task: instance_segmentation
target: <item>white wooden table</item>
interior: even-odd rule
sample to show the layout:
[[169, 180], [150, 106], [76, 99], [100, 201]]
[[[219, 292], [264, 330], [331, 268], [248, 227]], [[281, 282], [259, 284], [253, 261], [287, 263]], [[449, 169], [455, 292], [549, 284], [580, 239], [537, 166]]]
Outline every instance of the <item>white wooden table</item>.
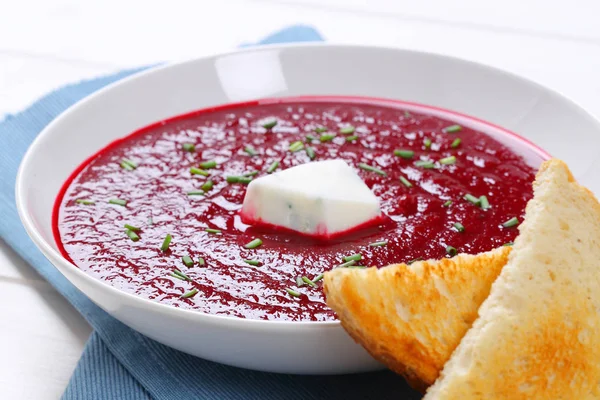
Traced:
[[[255, 41], [272, 31], [291, 24], [300, 23], [314, 25], [330, 42], [386, 45], [443, 53], [489, 64], [520, 74], [561, 92], [600, 117], [600, 26], [597, 22], [600, 6], [598, 0], [505, 0], [492, 3], [478, 0], [198, 0], [151, 1], [146, 0], [0, 0], [0, 115], [17, 112], [45, 93], [64, 84], [130, 67], [162, 61], [189, 58], [233, 48], [240, 43]], [[54, 399], [60, 396], [79, 358], [91, 329], [72, 307], [4, 244], [0, 242], [0, 399]]]

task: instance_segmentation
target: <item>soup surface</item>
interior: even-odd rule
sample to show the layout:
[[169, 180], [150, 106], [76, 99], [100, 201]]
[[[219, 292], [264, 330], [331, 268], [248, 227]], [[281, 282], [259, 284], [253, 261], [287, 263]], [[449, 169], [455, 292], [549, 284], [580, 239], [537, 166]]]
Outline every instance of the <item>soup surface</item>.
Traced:
[[[54, 218], [56, 239], [64, 255], [83, 271], [115, 287], [164, 304], [219, 315], [275, 320], [332, 320], [336, 317], [323, 300], [321, 273], [344, 263], [344, 257], [361, 254], [351, 267], [380, 266], [419, 259], [449, 257], [456, 252], [479, 253], [511, 242], [517, 235], [515, 216], [520, 222], [527, 202], [532, 196], [531, 186], [535, 171], [520, 155], [486, 134], [434, 116], [367, 100], [359, 102], [341, 99], [309, 98], [272, 100], [224, 106], [196, 112], [151, 125], [107, 146], [73, 173], [57, 199]], [[343, 159], [354, 168], [379, 199], [385, 218], [383, 223], [328, 241], [321, 241], [290, 233], [245, 226], [239, 215], [248, 181], [266, 174], [278, 161], [275, 171], [316, 160]], [[260, 246], [246, 249], [245, 245], [257, 238], [263, 240]]]

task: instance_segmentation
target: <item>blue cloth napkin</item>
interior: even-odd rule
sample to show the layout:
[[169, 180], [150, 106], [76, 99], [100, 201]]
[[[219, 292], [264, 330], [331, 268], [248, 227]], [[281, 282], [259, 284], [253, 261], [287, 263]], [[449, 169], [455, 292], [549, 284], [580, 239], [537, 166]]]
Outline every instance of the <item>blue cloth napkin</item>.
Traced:
[[[72, 104], [106, 85], [140, 70], [136, 69], [70, 85], [46, 95], [26, 110], [16, 115], [8, 115], [0, 124], [0, 237], [28, 262], [65, 297], [81, 313], [94, 329], [64, 395], [63, 399], [164, 399], [168, 400], [197, 399], [217, 400], [226, 399], [302, 399], [416, 399], [421, 397], [409, 388], [403, 379], [388, 371], [344, 376], [298, 376], [257, 372], [223, 365], [191, 356], [162, 345], [134, 331], [110, 316], [94, 304], [63, 277], [45, 258], [30, 240], [19, 221], [14, 200], [14, 187], [17, 168], [27, 148], [39, 132], [53, 119]], [[317, 31], [307, 26], [294, 26], [278, 32], [263, 40], [259, 44], [323, 40]]]

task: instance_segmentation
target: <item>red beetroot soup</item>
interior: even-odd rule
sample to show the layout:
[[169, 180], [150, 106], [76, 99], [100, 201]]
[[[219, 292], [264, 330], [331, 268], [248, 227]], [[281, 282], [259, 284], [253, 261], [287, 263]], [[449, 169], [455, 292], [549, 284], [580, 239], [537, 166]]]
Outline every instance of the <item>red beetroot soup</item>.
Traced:
[[[511, 147], [520, 142], [523, 150], [517, 153], [486, 134], [443, 118], [403, 109], [403, 103], [316, 97], [312, 98], [281, 99], [224, 106], [195, 112], [146, 127], [104, 148], [74, 172], [57, 198], [54, 219], [56, 239], [64, 255], [83, 271], [119, 289], [168, 305], [220, 315], [273, 320], [334, 320], [336, 315], [325, 305], [321, 282], [298, 286], [296, 277], [314, 278], [345, 261], [343, 257], [361, 253], [360, 266], [383, 266], [393, 263], [452, 256], [453, 252], [477, 253], [487, 251], [512, 241], [518, 233], [515, 225], [505, 223], [515, 217], [522, 220], [526, 203], [532, 196], [533, 166], [540, 162], [542, 154], [527, 161], [519, 154], [531, 153], [531, 146], [512, 137]], [[275, 160], [279, 170], [310, 162], [313, 155], [313, 160], [342, 159], [356, 168], [362, 179], [380, 199], [385, 222], [326, 242], [287, 232], [271, 231], [243, 224], [239, 215], [246, 188], [244, 182], [228, 182], [227, 177], [246, 176], [245, 181], [264, 175]], [[302, 151], [290, 152], [289, 146], [298, 140], [304, 143]], [[386, 175], [357, 167], [361, 162], [382, 170]], [[259, 237], [263, 244], [250, 250], [243, 246]], [[167, 235], [173, 237], [166, 251], [160, 249]], [[140, 229], [127, 233], [125, 223]], [[191, 173], [193, 167], [202, 170], [201, 174]], [[478, 200], [485, 195], [489, 206]]]

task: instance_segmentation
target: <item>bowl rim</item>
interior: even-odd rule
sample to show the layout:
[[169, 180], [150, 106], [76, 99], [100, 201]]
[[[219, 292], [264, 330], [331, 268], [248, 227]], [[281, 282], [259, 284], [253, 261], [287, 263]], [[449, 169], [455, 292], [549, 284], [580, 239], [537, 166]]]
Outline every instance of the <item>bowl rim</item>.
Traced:
[[[141, 78], [158, 73], [165, 69], [219, 58], [239, 54], [279, 50], [328, 47], [332, 48], [353, 49], [359, 51], [368, 51], [401, 52], [446, 59], [456, 62], [469, 64], [481, 69], [491, 70], [496, 74], [522, 83], [554, 95], [574, 107], [595, 122], [600, 132], [600, 121], [579, 104], [560, 92], [518, 75], [486, 64], [434, 52], [399, 48], [399, 47], [331, 43], [323, 42], [295, 43], [262, 45], [216, 53], [184, 60], [151, 66], [107, 85], [71, 105], [45, 126], [29, 146], [21, 162], [16, 176], [15, 199], [19, 216], [26, 231], [32, 240], [52, 264], [59, 263], [62, 268], [69, 269], [89, 284], [111, 296], [123, 299], [122, 301], [145, 309], [149, 308], [160, 314], [167, 313], [174, 317], [178, 315], [187, 319], [193, 319], [209, 323], [242, 326], [246, 329], [258, 329], [269, 327], [283, 329], [338, 329], [341, 324], [339, 320], [331, 321], [307, 321], [263, 320], [210, 314], [202, 311], [180, 308], [153, 301], [118, 289], [88, 274], [64, 258], [62, 254], [43, 238], [40, 232], [36, 229], [26, 204], [26, 190], [25, 173], [43, 139], [66, 119], [89, 103], [116, 87]], [[519, 138], [534, 148], [548, 154], [540, 147], [521, 136], [507, 129], [472, 116], [444, 108], [406, 101], [406, 103], [433, 108], [472, 119]], [[366, 99], [374, 99], [367, 96], [342, 96], [346, 97], [362, 97]], [[282, 97], [302, 97], [295, 95]]]

